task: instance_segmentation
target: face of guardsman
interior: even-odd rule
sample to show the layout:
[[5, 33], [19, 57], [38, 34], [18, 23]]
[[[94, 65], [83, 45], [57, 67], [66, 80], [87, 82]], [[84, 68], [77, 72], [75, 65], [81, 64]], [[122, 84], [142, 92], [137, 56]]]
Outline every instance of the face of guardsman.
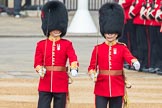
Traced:
[[116, 39], [118, 35], [119, 34], [114, 33], [110, 34], [106, 33], [104, 34], [106, 41], [111, 42], [113, 42], [115, 39], [116, 41]]
[[59, 30], [54, 30], [50, 32], [50, 36], [55, 37], [56, 37], [60, 36], [62, 32]]

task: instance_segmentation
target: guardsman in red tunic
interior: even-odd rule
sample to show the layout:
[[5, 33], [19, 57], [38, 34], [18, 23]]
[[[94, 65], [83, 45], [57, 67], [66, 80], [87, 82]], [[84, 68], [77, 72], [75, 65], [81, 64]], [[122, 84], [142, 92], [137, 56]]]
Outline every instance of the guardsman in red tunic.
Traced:
[[39, 85], [38, 89], [39, 93], [38, 108], [50, 108], [51, 102], [54, 97], [53, 104], [53, 108], [65, 108], [66, 104], [66, 100], [68, 95], [68, 83], [69, 77], [67, 72], [67, 68], [66, 63], [67, 65], [67, 61], [69, 58], [70, 68], [70, 69], [72, 76], [77, 76], [78, 68], [78, 62], [76, 54], [72, 44], [73, 43], [66, 39], [61, 38], [66, 34], [68, 22], [68, 14], [66, 8], [62, 2], [56, 1], [49, 1], [43, 6], [42, 11], [41, 17], [42, 21], [42, 29], [44, 33], [47, 37], [47, 39], [42, 40], [37, 43], [37, 45], [35, 53], [34, 66], [35, 70], [39, 73], [40, 77]]
[[[138, 61], [130, 52], [126, 45], [122, 43], [117, 42], [117, 39], [122, 35], [122, 31], [124, 24], [124, 13], [122, 8], [119, 4], [113, 3], [106, 3], [100, 8], [99, 13], [99, 17], [100, 31], [102, 35], [105, 39], [105, 42], [95, 46], [91, 56], [91, 59], [90, 64], [88, 68], [88, 72], [90, 76], [95, 82], [94, 95], [95, 93], [95, 104], [96, 108], [107, 108], [108, 102], [109, 104], [109, 108], [120, 108], [122, 107], [123, 97], [125, 93], [125, 81], [123, 73], [123, 67], [124, 61], [127, 61], [131, 66], [132, 64], [137, 71], [140, 67], [140, 65]], [[98, 70], [98, 76], [96, 73]]]
[[137, 46], [138, 44], [137, 48], [138, 52], [138, 59], [141, 65], [140, 71], [147, 72], [149, 71], [149, 64], [150, 66], [149, 62], [150, 58], [149, 57], [149, 45], [150, 47], [149, 42], [150, 44], [149, 39], [149, 35], [148, 30], [149, 30], [148, 26], [150, 25], [150, 21], [147, 20], [145, 14], [148, 8], [149, 4], [149, 0], [134, 0], [134, 2], [131, 7], [132, 7], [134, 8], [130, 8], [130, 10], [129, 14], [132, 19], [133, 17], [133, 23], [135, 24], [136, 28]]

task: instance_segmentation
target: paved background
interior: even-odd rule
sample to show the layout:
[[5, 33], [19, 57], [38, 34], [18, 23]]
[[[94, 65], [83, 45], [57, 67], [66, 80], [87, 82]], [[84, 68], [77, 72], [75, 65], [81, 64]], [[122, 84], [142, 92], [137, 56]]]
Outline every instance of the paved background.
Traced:
[[[11, 16], [10, 17], [8, 16], [4, 13], [3, 12], [0, 16], [0, 36], [2, 37], [7, 36], [9, 37], [18, 36], [24, 37], [25, 36], [30, 37], [34, 37], [38, 36], [39, 37], [43, 35], [43, 33], [41, 29], [41, 23], [40, 12], [34, 11], [23, 11], [20, 13], [24, 14], [28, 13], [26, 14], [30, 17], [20, 18], [15, 18]], [[90, 12], [92, 16], [92, 18], [97, 28], [98, 28], [98, 12], [94, 11], [92, 12]], [[71, 11], [70, 13], [69, 11], [69, 24], [70, 24], [75, 13], [76, 12]], [[95, 34], [91, 34], [88, 36], [95, 36], [99, 34], [97, 33]], [[76, 34], [79, 35], [85, 36], [88, 34]], [[68, 34], [66, 35], [75, 36], [74, 34], [73, 34]]]

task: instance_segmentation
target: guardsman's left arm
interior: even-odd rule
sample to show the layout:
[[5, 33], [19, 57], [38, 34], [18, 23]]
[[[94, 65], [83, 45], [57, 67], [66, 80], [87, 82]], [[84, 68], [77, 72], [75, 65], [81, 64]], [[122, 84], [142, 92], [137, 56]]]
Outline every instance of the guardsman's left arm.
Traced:
[[93, 81], [95, 82], [97, 79], [97, 71], [96, 73], [97, 69], [97, 63], [98, 65], [97, 61], [97, 57], [98, 59], [97, 55], [98, 57], [97, 52], [98, 54], [97, 50], [98, 46], [95, 46], [92, 52], [90, 64], [88, 68], [88, 74]]
[[73, 47], [73, 46], [71, 41], [67, 49], [67, 54], [69, 58], [70, 67], [70, 71], [72, 75], [73, 77], [74, 75], [74, 77], [78, 75], [79, 63], [77, 57], [77, 56]]
[[43, 66], [43, 59], [44, 57], [43, 56], [42, 47], [40, 42], [38, 42], [36, 47], [34, 61], [34, 68], [36, 71], [40, 76], [41, 77], [43, 78], [46, 73], [46, 70]]
[[124, 58], [129, 64], [135, 68], [135, 70], [139, 70], [140, 68], [140, 64], [136, 57], [133, 56], [127, 47], [128, 46], [124, 46]]

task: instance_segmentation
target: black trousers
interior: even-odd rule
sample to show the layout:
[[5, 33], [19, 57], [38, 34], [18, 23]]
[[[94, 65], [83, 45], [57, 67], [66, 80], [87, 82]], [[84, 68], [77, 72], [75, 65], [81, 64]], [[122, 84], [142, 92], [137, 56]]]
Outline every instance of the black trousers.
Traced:
[[27, 6], [31, 5], [31, 0], [25, 0], [25, 4], [23, 5], [29, 5]]
[[66, 104], [66, 93], [58, 93], [44, 92], [39, 92], [39, 94], [38, 107], [36, 108], [51, 108], [51, 102], [53, 98], [53, 108], [65, 108]]
[[21, 10], [21, 4], [22, 0], [14, 0], [14, 15], [19, 15]]
[[137, 42], [136, 31], [136, 27], [133, 23], [133, 20], [131, 19], [129, 20], [127, 20], [127, 22], [124, 27], [124, 32], [122, 36], [122, 37], [119, 38], [119, 42], [121, 42], [125, 43], [133, 55], [138, 58], [138, 57], [137, 53], [138, 55], [137, 48]]
[[108, 103], [109, 104], [109, 108], [122, 108], [122, 96], [116, 97], [109, 97], [97, 96], [96, 94], [95, 102], [96, 108], [107, 108]]
[[160, 58], [160, 54], [158, 52], [159, 49], [162, 49], [159, 47], [158, 40], [159, 42], [158, 35], [159, 30], [160, 32], [160, 27], [156, 26], [151, 26], [149, 27], [150, 39], [150, 67], [154, 68], [158, 67], [158, 63], [160, 62], [158, 62]]
[[136, 27], [133, 23], [133, 20], [131, 19], [127, 21], [127, 34], [130, 40], [129, 44], [130, 42], [130, 50], [133, 55], [134, 56], [138, 58], [138, 54], [137, 50], [138, 52], [137, 47], [137, 40], [136, 31]]
[[159, 29], [160, 29], [159, 27], [158, 31], [157, 35], [158, 33], [157, 37], [158, 43], [157, 41], [158, 47], [155, 49], [157, 49], [157, 53], [159, 57], [158, 62], [157, 68], [158, 66], [162, 71], [162, 49], [161, 51], [162, 45], [162, 31], [161, 33]]
[[137, 42], [138, 56], [138, 60], [140, 61], [141, 67], [142, 68], [149, 68], [149, 61], [150, 59], [148, 54], [149, 54], [148, 50], [149, 38], [149, 33], [148, 26], [142, 25], [136, 25], [136, 30]]

